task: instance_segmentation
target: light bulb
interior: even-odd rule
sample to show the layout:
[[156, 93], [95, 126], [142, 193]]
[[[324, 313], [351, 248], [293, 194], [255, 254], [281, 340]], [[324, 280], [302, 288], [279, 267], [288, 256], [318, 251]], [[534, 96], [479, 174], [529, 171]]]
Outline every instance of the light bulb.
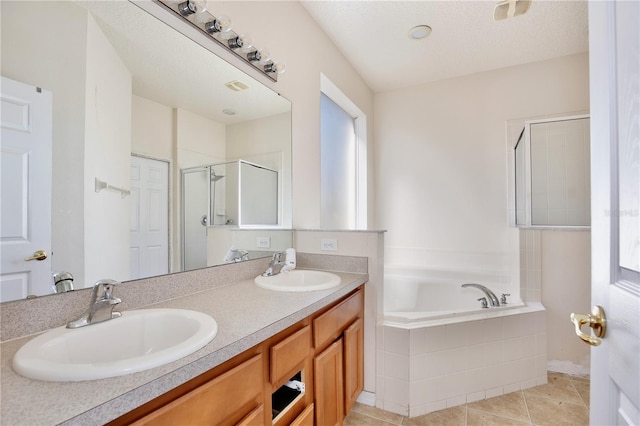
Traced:
[[286, 64], [282, 63], [274, 62], [270, 63], [269, 63], [264, 66], [264, 71], [267, 73], [272, 73], [281, 74], [285, 72], [286, 70]]
[[270, 54], [269, 50], [262, 48], [255, 51], [249, 52], [247, 55], [247, 59], [251, 62], [257, 61], [260, 62], [265, 62], [269, 60], [270, 58]]
[[203, 13], [206, 9], [206, 0], [188, 0], [178, 4], [178, 10], [181, 15], [186, 17], [195, 13]]
[[228, 41], [228, 44], [231, 49], [237, 49], [241, 48], [244, 52], [250, 50], [253, 46], [253, 39], [251, 36], [244, 34], [246, 35], [240, 35], [237, 37], [233, 38]]
[[208, 33], [212, 34], [217, 33], [228, 33], [232, 27], [230, 18], [224, 15], [219, 15], [213, 20], [205, 23], [205, 29]]

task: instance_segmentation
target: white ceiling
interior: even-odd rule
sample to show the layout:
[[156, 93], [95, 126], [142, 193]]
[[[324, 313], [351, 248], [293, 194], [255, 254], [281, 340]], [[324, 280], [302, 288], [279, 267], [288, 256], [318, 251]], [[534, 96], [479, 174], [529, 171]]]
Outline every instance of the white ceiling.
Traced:
[[[587, 0], [565, 1], [533, 0], [526, 14], [499, 21], [493, 21], [493, 10], [497, 2], [476, 0], [420, 1], [358, 1], [354, 0], [326, 1], [302, 0], [304, 6], [350, 62], [375, 93], [414, 86], [433, 81], [588, 51]], [[430, 25], [434, 31], [427, 39], [413, 40], [408, 37], [409, 28], [422, 24]]]

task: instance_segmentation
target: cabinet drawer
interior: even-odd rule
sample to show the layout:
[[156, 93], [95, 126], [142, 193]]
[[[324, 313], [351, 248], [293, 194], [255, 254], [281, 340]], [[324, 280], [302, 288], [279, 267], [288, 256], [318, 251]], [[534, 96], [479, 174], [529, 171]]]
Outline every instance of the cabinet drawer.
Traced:
[[264, 405], [261, 405], [255, 409], [251, 412], [239, 422], [238, 421], [237, 426], [260, 426], [264, 424]]
[[317, 349], [321, 347], [326, 343], [335, 339], [342, 334], [345, 328], [353, 322], [356, 318], [360, 316], [364, 306], [363, 290], [361, 289], [351, 296], [328, 311], [313, 320], [314, 336], [314, 347]]
[[290, 426], [313, 426], [314, 416], [314, 405], [312, 404], [307, 406], [303, 412], [292, 422]]
[[165, 425], [188, 424], [204, 424], [213, 425], [235, 423], [243, 419], [245, 415], [261, 404], [263, 389], [264, 389], [262, 355], [256, 356], [177, 399], [137, 421], [134, 425]]
[[271, 347], [271, 384], [277, 387], [289, 380], [290, 376], [295, 373], [294, 368], [302, 364], [309, 355], [311, 348], [311, 326], [309, 325], [304, 328], [294, 333], [279, 343]]

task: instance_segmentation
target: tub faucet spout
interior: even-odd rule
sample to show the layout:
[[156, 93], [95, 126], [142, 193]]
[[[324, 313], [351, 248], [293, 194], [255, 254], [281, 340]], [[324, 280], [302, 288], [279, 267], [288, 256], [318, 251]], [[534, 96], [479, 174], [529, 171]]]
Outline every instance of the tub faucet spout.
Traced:
[[472, 283], [465, 283], [467, 284], [462, 284], [462, 287], [472, 287], [477, 288], [484, 292], [488, 299], [491, 307], [499, 307], [500, 303], [498, 298], [491, 290], [484, 286], [480, 284]]

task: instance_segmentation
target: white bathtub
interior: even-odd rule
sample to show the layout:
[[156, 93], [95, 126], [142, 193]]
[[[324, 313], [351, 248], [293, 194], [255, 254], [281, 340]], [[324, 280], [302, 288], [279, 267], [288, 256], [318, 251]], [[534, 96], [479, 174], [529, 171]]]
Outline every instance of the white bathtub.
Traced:
[[[376, 407], [410, 417], [420, 416], [433, 411], [493, 397], [546, 383], [546, 311], [540, 302], [525, 303], [517, 297], [508, 277], [486, 274], [433, 271], [414, 269], [385, 268], [383, 293], [384, 319], [379, 323], [377, 349]], [[462, 288], [461, 284], [473, 282], [487, 286], [500, 298], [502, 293], [511, 293], [507, 305], [496, 308], [483, 309], [478, 299], [486, 295], [477, 288]]]
[[403, 328], [412, 328], [441, 325], [475, 320], [519, 314], [532, 311], [519, 297], [504, 284], [477, 280], [474, 281], [487, 287], [500, 298], [503, 293], [514, 294], [514, 296], [507, 296], [507, 304], [499, 307], [482, 308], [479, 298], [486, 297], [480, 289], [471, 287], [464, 288], [460, 285], [472, 281], [463, 279], [445, 278], [428, 278], [406, 274], [386, 274], [384, 281], [384, 313], [385, 325], [395, 326]]

